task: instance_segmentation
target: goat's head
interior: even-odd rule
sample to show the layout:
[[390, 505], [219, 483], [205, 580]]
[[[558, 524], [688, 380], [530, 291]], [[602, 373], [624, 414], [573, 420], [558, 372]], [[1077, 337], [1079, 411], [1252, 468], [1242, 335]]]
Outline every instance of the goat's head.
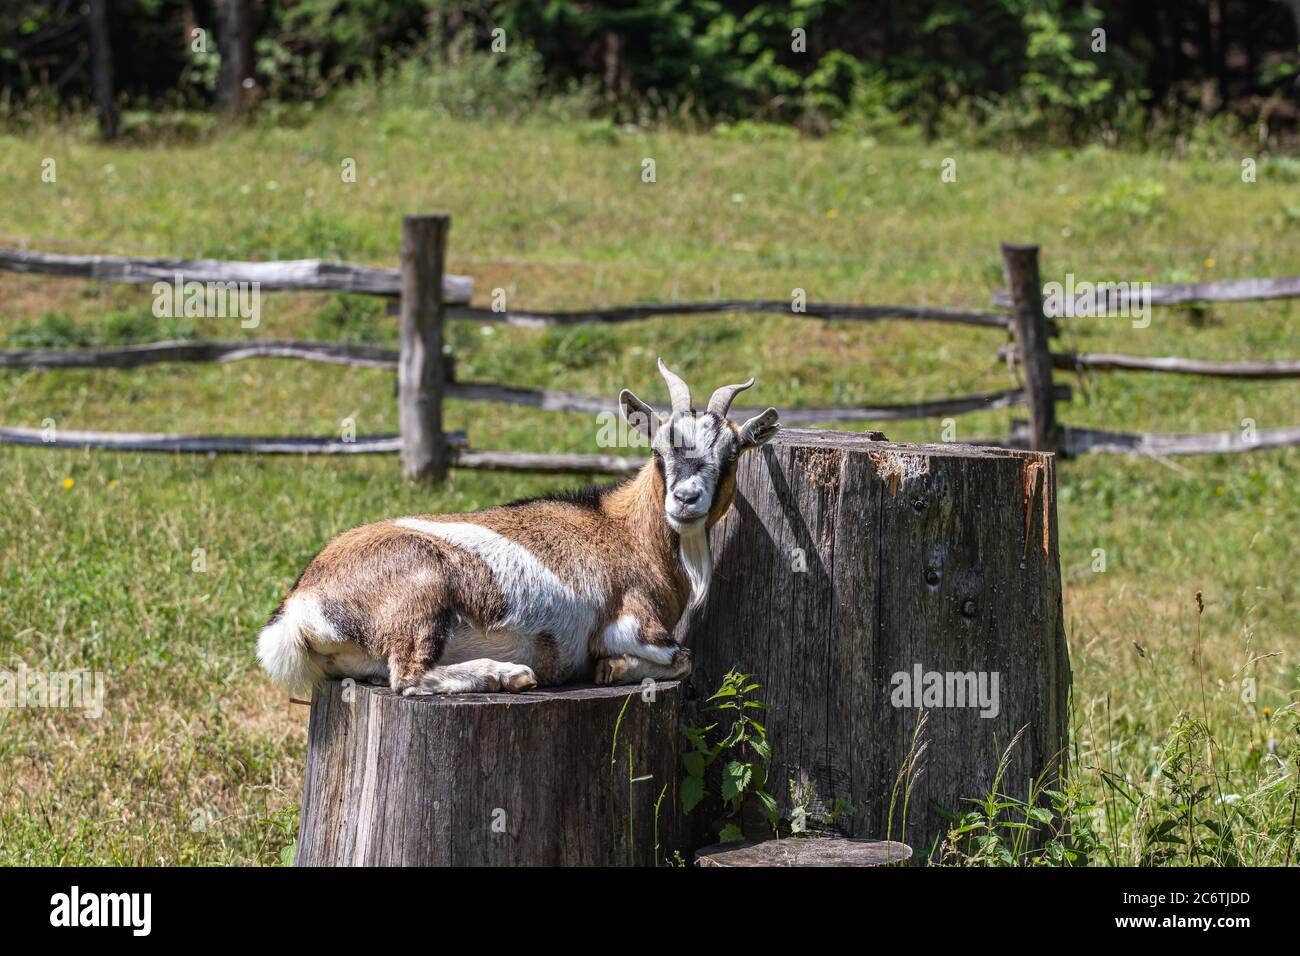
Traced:
[[620, 393], [620, 410], [629, 424], [651, 439], [652, 452], [664, 486], [664, 510], [668, 524], [678, 532], [698, 530], [720, 519], [730, 506], [734, 495], [736, 466], [740, 454], [768, 442], [780, 428], [776, 409], [770, 408], [738, 425], [727, 419], [735, 395], [753, 385], [754, 378], [742, 384], [722, 386], [714, 392], [705, 411], [697, 412], [692, 406], [688, 385], [659, 359], [658, 367], [668, 386], [671, 402], [670, 416], [662, 416], [627, 389]]

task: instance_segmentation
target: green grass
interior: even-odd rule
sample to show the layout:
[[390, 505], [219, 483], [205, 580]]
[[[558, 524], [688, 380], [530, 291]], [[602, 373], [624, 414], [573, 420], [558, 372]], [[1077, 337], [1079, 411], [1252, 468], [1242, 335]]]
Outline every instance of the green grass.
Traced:
[[[1187, 280], [1294, 274], [1300, 224], [1288, 167], [1262, 164], [1258, 183], [1241, 183], [1239, 161], [1195, 162], [1095, 150], [1031, 153], [975, 151], [952, 144], [871, 147], [849, 140], [761, 142], [657, 132], [594, 138], [557, 124], [475, 125], [378, 108], [324, 111], [303, 128], [243, 127], [194, 146], [107, 148], [63, 127], [0, 142], [0, 244], [72, 252], [256, 258], [331, 257], [394, 266], [402, 213], [444, 208], [453, 214], [449, 268], [475, 276], [480, 303], [498, 286], [521, 308], [719, 296], [781, 298], [802, 287], [812, 301], [926, 303], [983, 308], [1000, 282], [999, 240], [1041, 242], [1044, 278]], [[399, 512], [469, 509], [573, 481], [459, 472], [437, 492], [403, 486], [394, 459], [201, 458], [0, 448], [1, 665], [105, 671], [110, 702], [102, 721], [51, 711], [0, 711], [0, 863], [275, 863], [290, 840], [300, 790], [304, 712], [269, 687], [252, 662], [253, 634], [311, 554], [339, 529]], [[1058, 473], [1066, 615], [1074, 670], [1077, 772], [1115, 862], [1141, 860], [1151, 813], [1102, 783], [1102, 768], [1154, 799], [1173, 796], [1158, 778], [1170, 729], [1186, 713], [1209, 719], [1234, 785], [1274, 826], [1290, 793], [1276, 781], [1293, 767], [1297, 613], [1294, 543], [1300, 533], [1295, 451], [1162, 461], [1101, 456], [1063, 464]], [[660, 353], [700, 388], [757, 373], [755, 400], [783, 404], [897, 402], [1009, 387], [1014, 375], [994, 357], [1002, 336], [982, 330], [900, 324], [815, 323], [785, 317], [740, 315], [539, 331], [454, 323], [450, 334], [462, 378], [661, 398], [654, 360]], [[32, 427], [260, 434], [337, 434], [345, 417], [363, 434], [397, 430], [390, 373], [265, 360], [132, 371], [0, 372], [0, 423]], [[339, 338], [393, 345], [394, 320], [353, 301], [318, 295], [266, 295], [256, 331], [229, 320], [155, 321], [148, 289], [0, 274], [0, 344], [11, 346], [187, 337]], [[1300, 383], [1235, 383], [1132, 373], [1075, 381], [1076, 399], [1059, 411], [1067, 424], [1130, 430], [1197, 432], [1300, 424]], [[1066, 320], [1065, 347], [1208, 358], [1296, 358], [1296, 304], [1287, 301], [1156, 312], [1150, 329], [1133, 330], [1125, 320]], [[483, 449], [597, 451], [592, 419], [527, 409], [451, 403], [447, 420]], [[957, 438], [1006, 433], [1013, 412], [960, 417]], [[939, 440], [941, 421], [884, 424], [891, 439]], [[1258, 862], [1282, 862], [1286, 848], [1275, 838], [1249, 844]], [[1195, 591], [1205, 593], [1200, 665], [1196, 660]], [[940, 183], [943, 158], [958, 159], [958, 182]], [[357, 159], [358, 183], [340, 182], [342, 159]], [[644, 157], [656, 159], [657, 183], [640, 182]], [[57, 183], [40, 181], [45, 157], [57, 161]], [[1256, 700], [1242, 701], [1244, 677], [1256, 678]], [[1100, 547], [1107, 570], [1090, 569]], [[191, 569], [200, 548], [208, 570]]]

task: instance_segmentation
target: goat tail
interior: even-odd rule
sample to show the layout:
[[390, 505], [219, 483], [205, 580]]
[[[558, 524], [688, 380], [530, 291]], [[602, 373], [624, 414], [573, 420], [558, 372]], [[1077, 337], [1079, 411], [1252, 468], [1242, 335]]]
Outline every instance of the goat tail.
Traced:
[[306, 691], [325, 677], [324, 672], [309, 643], [309, 637], [315, 630], [313, 618], [319, 617], [319, 607], [313, 599], [301, 596], [291, 596], [280, 606], [260, 632], [257, 651], [259, 662], [272, 679], [294, 691]]

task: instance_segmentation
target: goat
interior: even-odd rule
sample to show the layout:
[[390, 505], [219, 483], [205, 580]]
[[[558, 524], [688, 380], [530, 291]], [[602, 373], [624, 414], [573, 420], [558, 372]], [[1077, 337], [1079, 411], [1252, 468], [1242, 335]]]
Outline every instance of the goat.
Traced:
[[258, 657], [274, 680], [298, 689], [337, 676], [382, 683], [405, 695], [523, 690], [586, 678], [605, 685], [687, 676], [691, 667], [690, 653], [672, 635], [683, 612], [704, 600], [712, 571], [708, 531], [732, 506], [738, 456], [769, 441], [781, 426], [773, 407], [737, 426], [726, 417], [736, 395], [755, 381], [717, 388], [703, 413], [695, 412], [686, 383], [659, 360], [658, 367], [668, 386], [672, 413], [665, 418], [627, 389], [621, 392], [618, 405], [626, 422], [651, 441], [652, 456], [633, 478], [588, 491], [539, 497], [466, 514], [405, 517], [362, 526], [337, 536], [312, 560], [259, 634]]

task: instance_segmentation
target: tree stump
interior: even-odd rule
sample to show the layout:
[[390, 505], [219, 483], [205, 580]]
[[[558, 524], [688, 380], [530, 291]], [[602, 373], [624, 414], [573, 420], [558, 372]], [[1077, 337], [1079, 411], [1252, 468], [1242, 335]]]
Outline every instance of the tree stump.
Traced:
[[[961, 810], [992, 789], [1000, 758], [1023, 728], [997, 789], [1024, 798], [1028, 779], [1045, 771], [1053, 782], [1065, 759], [1070, 671], [1062, 619], [1053, 455], [953, 444], [919, 446], [882, 442], [860, 434], [789, 429], [740, 464], [734, 510], [713, 530], [714, 575], [706, 605], [683, 627], [696, 664], [691, 680], [702, 700], [732, 667], [756, 676], [774, 756], [768, 791], [786, 808], [789, 780], [814, 789], [821, 803], [840, 797], [856, 808], [847, 825], [850, 835], [904, 840], [923, 852], [948, 831], [940, 810]], [[696, 846], [713, 838], [695, 826]]]
[[703, 867], [859, 867], [906, 866], [913, 854], [912, 848], [896, 841], [881, 841], [851, 838], [785, 838], [787, 839], [712, 845], [696, 851], [696, 865]]
[[677, 788], [679, 686], [676, 681], [629, 687], [574, 686], [521, 693], [401, 697], [387, 688], [333, 680], [318, 688], [312, 700], [304, 791], [296, 863], [300, 865], [657, 865], [681, 846]]

